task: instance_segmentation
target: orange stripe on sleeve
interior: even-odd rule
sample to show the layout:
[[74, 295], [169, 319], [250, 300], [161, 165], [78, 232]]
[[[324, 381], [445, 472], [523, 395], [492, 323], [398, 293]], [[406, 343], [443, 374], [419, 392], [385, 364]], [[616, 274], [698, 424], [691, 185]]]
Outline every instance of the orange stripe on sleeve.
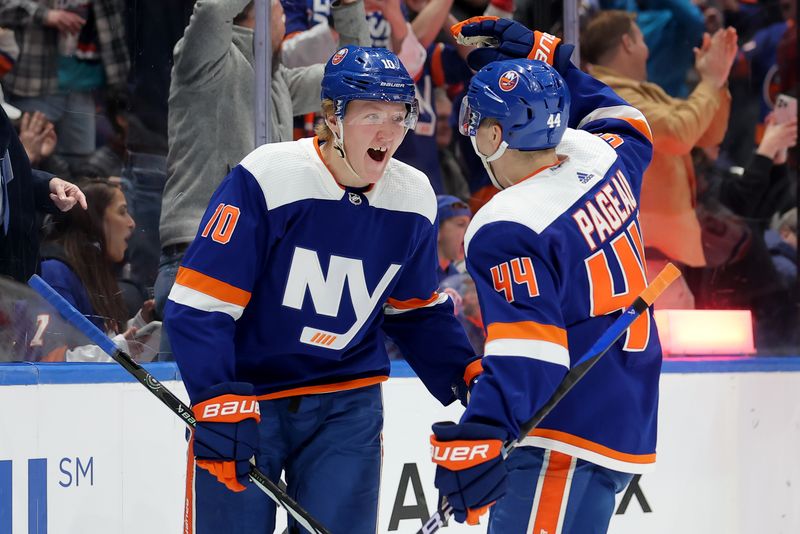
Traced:
[[439, 296], [439, 292], [434, 292], [430, 298], [426, 299], [420, 299], [414, 298], [402, 301], [390, 298], [386, 302], [391, 306], [399, 310], [407, 310], [424, 307], [438, 300]]
[[656, 454], [643, 454], [639, 455], [620, 452], [583, 438], [568, 433], [555, 430], [536, 428], [528, 435], [531, 436], [545, 438], [575, 446], [619, 461], [637, 464], [650, 464], [656, 462]]
[[564, 512], [562, 508], [565, 493], [568, 480], [568, 476], [572, 461], [571, 456], [553, 450], [549, 452], [549, 459], [546, 472], [542, 475], [544, 478], [539, 499], [539, 503], [532, 532], [537, 533], [543, 532], [556, 534], [558, 530], [559, 518]]
[[538, 340], [551, 342], [562, 346], [568, 348], [567, 334], [565, 329], [552, 325], [542, 324], [530, 321], [522, 321], [524, 322], [506, 323], [493, 323], [488, 326], [486, 342], [498, 339], [515, 339]]
[[645, 120], [630, 118], [620, 118], [633, 126], [637, 130], [645, 136], [652, 144], [653, 140], [651, 131], [648, 124]]
[[431, 59], [431, 75], [433, 83], [435, 87], [444, 87], [446, 82], [442, 55], [443, 57], [444, 43], [440, 43], [434, 48]]
[[463, 378], [466, 385], [470, 387], [472, 380], [483, 372], [482, 360], [480, 358], [469, 363], [465, 369], [464, 376]]
[[251, 293], [219, 280], [189, 268], [185, 267], [180, 267], [176, 279], [176, 283], [222, 301], [244, 307], [249, 303]]

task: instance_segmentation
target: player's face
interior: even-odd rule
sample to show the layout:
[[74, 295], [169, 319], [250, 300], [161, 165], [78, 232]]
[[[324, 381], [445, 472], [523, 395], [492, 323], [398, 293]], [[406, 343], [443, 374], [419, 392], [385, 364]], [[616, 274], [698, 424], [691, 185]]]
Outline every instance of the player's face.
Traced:
[[125, 198], [121, 190], [116, 189], [111, 202], [107, 207], [104, 213], [103, 222], [103, 227], [106, 243], [106, 253], [109, 260], [116, 263], [122, 261], [128, 245], [128, 239], [130, 238], [135, 227], [135, 223], [127, 210], [127, 206]]
[[402, 103], [355, 100], [348, 104], [344, 120], [344, 134], [345, 150], [350, 163], [357, 175], [368, 183], [375, 183], [382, 177], [390, 159], [402, 141], [405, 134], [406, 106]]
[[438, 237], [439, 253], [441, 257], [450, 261], [460, 261], [464, 259], [464, 236], [470, 221], [470, 217], [464, 215], [449, 218], [441, 222]]

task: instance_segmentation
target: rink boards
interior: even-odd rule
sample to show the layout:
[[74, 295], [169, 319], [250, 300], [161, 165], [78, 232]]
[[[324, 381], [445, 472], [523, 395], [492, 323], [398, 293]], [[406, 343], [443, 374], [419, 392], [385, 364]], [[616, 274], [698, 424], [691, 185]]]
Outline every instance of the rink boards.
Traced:
[[[176, 417], [115, 364], [0, 364], [0, 534], [142, 534], [173, 534], [181, 531], [185, 457], [184, 429]], [[657, 472], [639, 478], [618, 500], [610, 532], [614, 534], [734, 534], [756, 532], [787, 534], [800, 533], [800, 358], [666, 361], [662, 379]], [[428, 442], [431, 422], [458, 418], [460, 406], [439, 407], [403, 362], [394, 366], [391, 379], [383, 386], [386, 415], [380, 533], [415, 533], [436, 502]], [[152, 364], [149, 369], [185, 400], [186, 396], [173, 364]], [[482, 533], [485, 528], [453, 525], [442, 533]]]

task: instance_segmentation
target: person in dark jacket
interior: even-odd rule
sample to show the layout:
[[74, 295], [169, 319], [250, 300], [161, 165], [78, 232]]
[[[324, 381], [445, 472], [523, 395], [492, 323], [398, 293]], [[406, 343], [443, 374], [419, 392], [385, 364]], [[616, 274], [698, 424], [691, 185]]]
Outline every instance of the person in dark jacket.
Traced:
[[43, 172], [32, 170], [27, 155], [5, 111], [0, 108], [0, 275], [8, 276], [20, 282], [26, 282], [28, 278], [39, 271], [39, 245], [36, 210], [53, 213], [70, 210], [78, 202], [83, 209], [87, 208], [85, 197], [77, 186]]

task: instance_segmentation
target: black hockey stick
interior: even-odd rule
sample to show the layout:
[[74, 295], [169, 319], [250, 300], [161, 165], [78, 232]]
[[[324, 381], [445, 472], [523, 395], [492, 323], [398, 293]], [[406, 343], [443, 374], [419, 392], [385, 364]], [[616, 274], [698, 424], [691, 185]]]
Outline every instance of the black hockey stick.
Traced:
[[[38, 276], [34, 274], [28, 282], [33, 289], [56, 309], [63, 318], [89, 338], [92, 342], [101, 347], [107, 354], [124, 368], [186, 423], [190, 427], [196, 427], [196, 420], [190, 407], [185, 404], [146, 370], [134, 361], [130, 355], [118, 349], [111, 339], [85, 317]], [[328, 530], [317, 521], [277, 485], [265, 475], [253, 464], [248, 475], [251, 481], [276, 503], [281, 506], [304, 528], [312, 534], [331, 534]]]
[[[502, 453], [504, 458], [542, 421], [573, 387], [617, 341], [631, 325], [656, 299], [670, 284], [680, 276], [680, 272], [673, 264], [668, 263], [651, 283], [622, 314], [573, 365], [547, 402], [527, 421], [520, 428], [520, 436], [515, 440], [510, 440], [504, 444]], [[446, 525], [447, 520], [453, 515], [452, 507], [445, 497], [441, 506], [423, 525], [417, 534], [433, 534]]]

